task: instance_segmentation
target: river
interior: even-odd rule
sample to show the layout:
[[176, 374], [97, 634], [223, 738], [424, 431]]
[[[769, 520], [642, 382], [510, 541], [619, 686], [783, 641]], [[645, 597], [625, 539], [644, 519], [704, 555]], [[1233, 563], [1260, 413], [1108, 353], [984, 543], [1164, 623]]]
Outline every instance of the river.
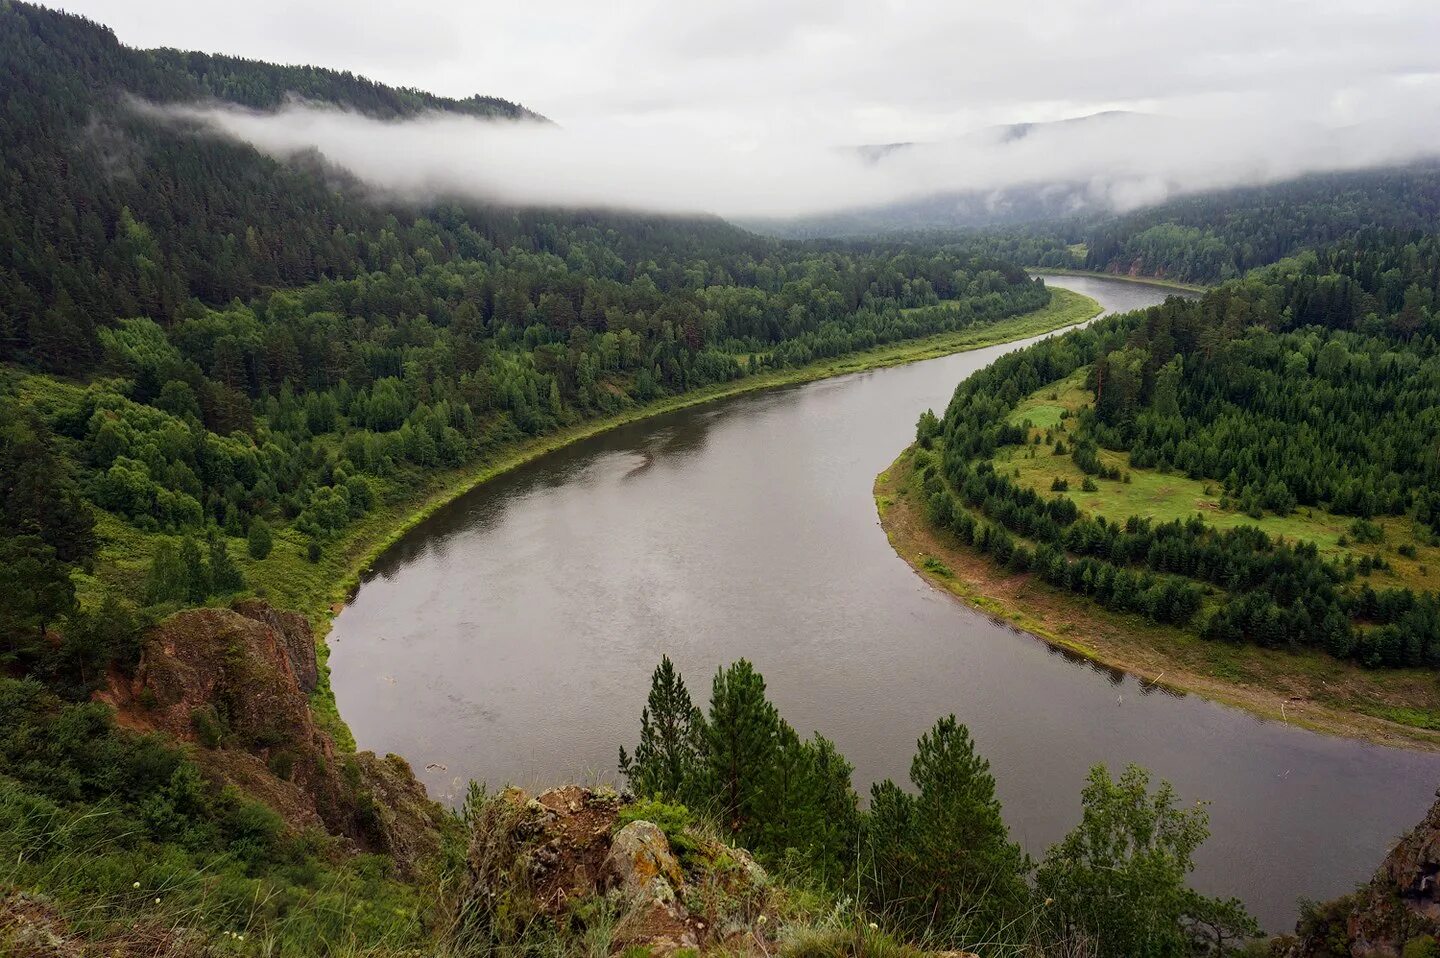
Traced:
[[[1135, 680], [1068, 658], [930, 588], [893, 552], [878, 524], [871, 494], [873, 479], [911, 439], [920, 411], [943, 408], [959, 380], [1022, 342], [733, 398], [638, 422], [572, 445], [478, 487], [421, 525], [378, 560], [330, 631], [332, 678], [339, 706], [362, 748], [403, 755], [438, 799], [453, 799], [469, 779], [534, 786], [614, 778], [618, 745], [633, 746], [651, 671], [663, 652], [671, 657], [702, 704], [717, 666], [745, 656], [765, 675], [772, 700], [802, 735], [818, 728], [852, 761], [862, 796], [877, 778], [905, 779], [915, 740], [942, 714], [956, 713], [990, 761], [1011, 833], [1037, 857], [1078, 821], [1080, 792], [1091, 765], [1137, 762], [1174, 783], [1184, 800], [1209, 800], [1213, 836], [1198, 855], [1197, 888], [1242, 898], [1270, 932], [1290, 930], [1299, 896], [1321, 899], [1348, 891], [1371, 874], [1392, 841], [1422, 817], [1440, 783], [1440, 757], [1315, 734], [1193, 697], [1143, 689]], [[1161, 301], [1167, 290], [1079, 276], [1046, 279], [1093, 297], [1109, 310], [1128, 310]]]

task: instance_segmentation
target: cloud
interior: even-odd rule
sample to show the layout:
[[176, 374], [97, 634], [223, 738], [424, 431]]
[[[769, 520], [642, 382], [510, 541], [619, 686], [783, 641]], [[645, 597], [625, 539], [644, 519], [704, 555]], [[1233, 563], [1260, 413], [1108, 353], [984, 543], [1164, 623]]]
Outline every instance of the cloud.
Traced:
[[510, 204], [625, 208], [670, 213], [713, 213], [732, 218], [787, 217], [871, 207], [944, 193], [1063, 183], [1080, 184], [1090, 204], [1123, 211], [1176, 193], [1285, 179], [1299, 174], [1401, 163], [1440, 153], [1440, 84], [1421, 78], [1384, 89], [1382, 112], [1374, 95], [1356, 110], [1364, 121], [1335, 127], [1297, 118], [1280, 100], [1270, 111], [1189, 120], [1132, 113], [1105, 114], [1074, 122], [1035, 125], [1022, 137], [997, 127], [949, 140], [891, 150], [878, 159], [859, 150], [820, 145], [796, 136], [738, 142], [729, 136], [693, 131], [688, 124], [569, 129], [545, 124], [496, 122], [439, 113], [388, 123], [324, 106], [294, 102], [275, 113], [258, 113], [220, 105], [142, 106], [147, 112], [198, 124], [201, 130], [238, 139], [280, 159], [312, 149], [379, 189], [409, 197], [459, 196]]
[[1380, 89], [1404, 74], [1440, 73], [1440, 4], [1427, 0], [1051, 0], [993, 4], [932, 0], [739, 0], [719, 5], [688, 0], [530, 0], [524, 3], [358, 0], [66, 0], [63, 6], [110, 24], [126, 44], [201, 49], [287, 63], [310, 63], [361, 73], [381, 81], [461, 97], [479, 92], [523, 103], [568, 127], [672, 126], [740, 141], [800, 136], [827, 144], [951, 138], [987, 124], [1080, 115], [1118, 107], [1177, 115], [1265, 113], [1277, 106], [1319, 122], [1337, 122], [1355, 90]]

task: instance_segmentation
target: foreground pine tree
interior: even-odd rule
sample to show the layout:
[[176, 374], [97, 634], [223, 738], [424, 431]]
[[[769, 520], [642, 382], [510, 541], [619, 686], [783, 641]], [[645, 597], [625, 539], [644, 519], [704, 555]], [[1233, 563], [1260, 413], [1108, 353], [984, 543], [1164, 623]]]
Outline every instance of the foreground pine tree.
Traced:
[[713, 684], [709, 718], [705, 728], [705, 769], [707, 789], [722, 823], [733, 832], [742, 835], [747, 827], [758, 821], [763, 809], [763, 794], [776, 753], [780, 719], [774, 707], [766, 698], [764, 679], [747, 660], [741, 659], [728, 668], [717, 671]]
[[998, 941], [1028, 907], [1028, 859], [1018, 845], [1009, 840], [988, 762], [978, 754], [966, 728], [952, 715], [942, 719], [919, 740], [909, 776], [918, 794], [910, 795], [888, 780], [873, 787], [867, 846], [871, 861], [868, 881], [871, 901], [916, 935], [933, 935], [963, 945]]
[[640, 741], [631, 757], [622, 746], [619, 751], [619, 769], [637, 795], [674, 801], [696, 801], [699, 783], [704, 729], [704, 718], [699, 708], [694, 705], [682, 677], [674, 668], [670, 659], [666, 655], [652, 675], [651, 689], [642, 716]]

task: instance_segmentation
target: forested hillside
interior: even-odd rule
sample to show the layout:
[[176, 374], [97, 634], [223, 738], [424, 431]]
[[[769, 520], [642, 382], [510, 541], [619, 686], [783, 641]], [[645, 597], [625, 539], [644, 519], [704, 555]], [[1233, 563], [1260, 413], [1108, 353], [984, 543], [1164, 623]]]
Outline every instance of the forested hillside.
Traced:
[[[1185, 627], [1213, 640], [1295, 648], [1317, 647], [1368, 666], [1440, 666], [1440, 601], [1426, 563], [1440, 536], [1434, 490], [1440, 487], [1440, 358], [1437, 353], [1440, 247], [1433, 236], [1367, 231], [1352, 241], [1300, 256], [1213, 291], [1198, 301], [1181, 300], [1093, 326], [1005, 357], [960, 385], [942, 420], [923, 416], [918, 439], [930, 452], [919, 462], [931, 520], [998, 562], [1117, 610]], [[1150, 469], [1214, 483], [1219, 502], [1167, 521], [1151, 519], [1154, 503], [1136, 514], [1080, 509], [1063, 471], [1043, 490], [1020, 478], [1047, 471], [1046, 457], [1076, 466], [1093, 503], [1125, 502], [1124, 487]], [[1296, 514], [1344, 516], [1350, 530], [1323, 550], [1292, 526], [1277, 535], [1268, 519]], [[1060, 401], [1061, 382], [1083, 370], [1082, 402], [1040, 422], [1017, 409], [1030, 394]], [[1388, 540], [1385, 550], [1362, 548]]]
[[[278, 164], [253, 150], [126, 111], [127, 95], [163, 102], [213, 94], [264, 107], [296, 92], [385, 116], [427, 108], [489, 110], [480, 100], [455, 104], [337, 74], [197, 55], [129, 50], [95, 23], [21, 4], [0, 9], [9, 96], [4, 104], [6, 183], [0, 340], [11, 366], [4, 378], [9, 457], [51, 464], [34, 495], [67, 498], [61, 511], [83, 525], [81, 499], [100, 509], [107, 542], [125, 541], [120, 563], [102, 561], [103, 580], [145, 603], [195, 603], [242, 587], [225, 556], [244, 539], [253, 562], [269, 556], [272, 528], [291, 527], [305, 537], [312, 561], [348, 525], [438, 468], [454, 467], [559, 427], [749, 374], [1022, 313], [1046, 305], [1048, 292], [1017, 269], [963, 248], [799, 247], [756, 238], [718, 221], [460, 207], [375, 207], [308, 167]], [[9, 654], [39, 639], [65, 604], [69, 571], [48, 566], [57, 591], [14, 616], [28, 623]], [[56, 541], [27, 548], [34, 562], [92, 565], [94, 538], [86, 550]], [[16, 518], [10, 532], [69, 535], [53, 524]], [[201, 563], [193, 539], [208, 538], [210, 558]]]
[[272, 288], [384, 268], [391, 255], [358, 242], [361, 234], [375, 241], [387, 230], [403, 243], [401, 225], [378, 208], [348, 199], [314, 171], [288, 168], [241, 146], [143, 118], [128, 106], [133, 98], [160, 104], [215, 98], [258, 109], [275, 107], [292, 95], [315, 99], [382, 118], [434, 109], [510, 119], [533, 116], [513, 104], [487, 98], [454, 101], [387, 87], [348, 74], [171, 51], [142, 51], [123, 47], [109, 30], [89, 21], [26, 4], [0, 5], [0, 82], [8, 93], [0, 109], [0, 348], [6, 355], [47, 354], [52, 365], [92, 362], [96, 353], [95, 327], [138, 314], [169, 321], [190, 298], [217, 304]]
[[1312, 175], [1275, 184], [1187, 196], [1136, 212], [1066, 229], [1069, 242], [1084, 243], [1083, 267], [1088, 269], [1206, 284], [1227, 280], [1299, 252], [1339, 242], [1366, 228], [1433, 231], [1440, 227], [1440, 171], [1430, 164], [1407, 168]]

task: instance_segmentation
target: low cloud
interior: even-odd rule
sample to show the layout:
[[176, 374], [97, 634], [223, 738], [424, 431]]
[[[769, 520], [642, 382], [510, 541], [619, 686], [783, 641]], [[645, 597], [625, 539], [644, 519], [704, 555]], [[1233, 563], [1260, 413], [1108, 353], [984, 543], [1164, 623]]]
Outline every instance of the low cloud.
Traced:
[[408, 197], [456, 196], [517, 205], [620, 208], [670, 213], [713, 213], [739, 219], [802, 216], [874, 207], [946, 193], [989, 191], [1061, 183], [1077, 185], [1088, 206], [1124, 211], [1185, 192], [1281, 180], [1305, 173], [1394, 165], [1440, 155], [1440, 107], [1433, 82], [1416, 82], [1388, 98], [1383, 113], [1338, 127], [1292, 118], [1282, 109], [1231, 118], [1182, 119], [1134, 113], [1103, 114], [1076, 121], [1034, 125], [1019, 136], [1013, 128], [992, 128], [945, 142], [909, 145], [880, 152], [795, 141], [744, 142], [662, 126], [572, 130], [536, 122], [499, 122], [437, 113], [403, 121], [381, 121], [330, 107], [295, 102], [271, 114], [219, 105], [141, 106], [146, 112], [198, 125], [200, 131], [244, 141], [277, 158], [314, 151], [378, 189]]

